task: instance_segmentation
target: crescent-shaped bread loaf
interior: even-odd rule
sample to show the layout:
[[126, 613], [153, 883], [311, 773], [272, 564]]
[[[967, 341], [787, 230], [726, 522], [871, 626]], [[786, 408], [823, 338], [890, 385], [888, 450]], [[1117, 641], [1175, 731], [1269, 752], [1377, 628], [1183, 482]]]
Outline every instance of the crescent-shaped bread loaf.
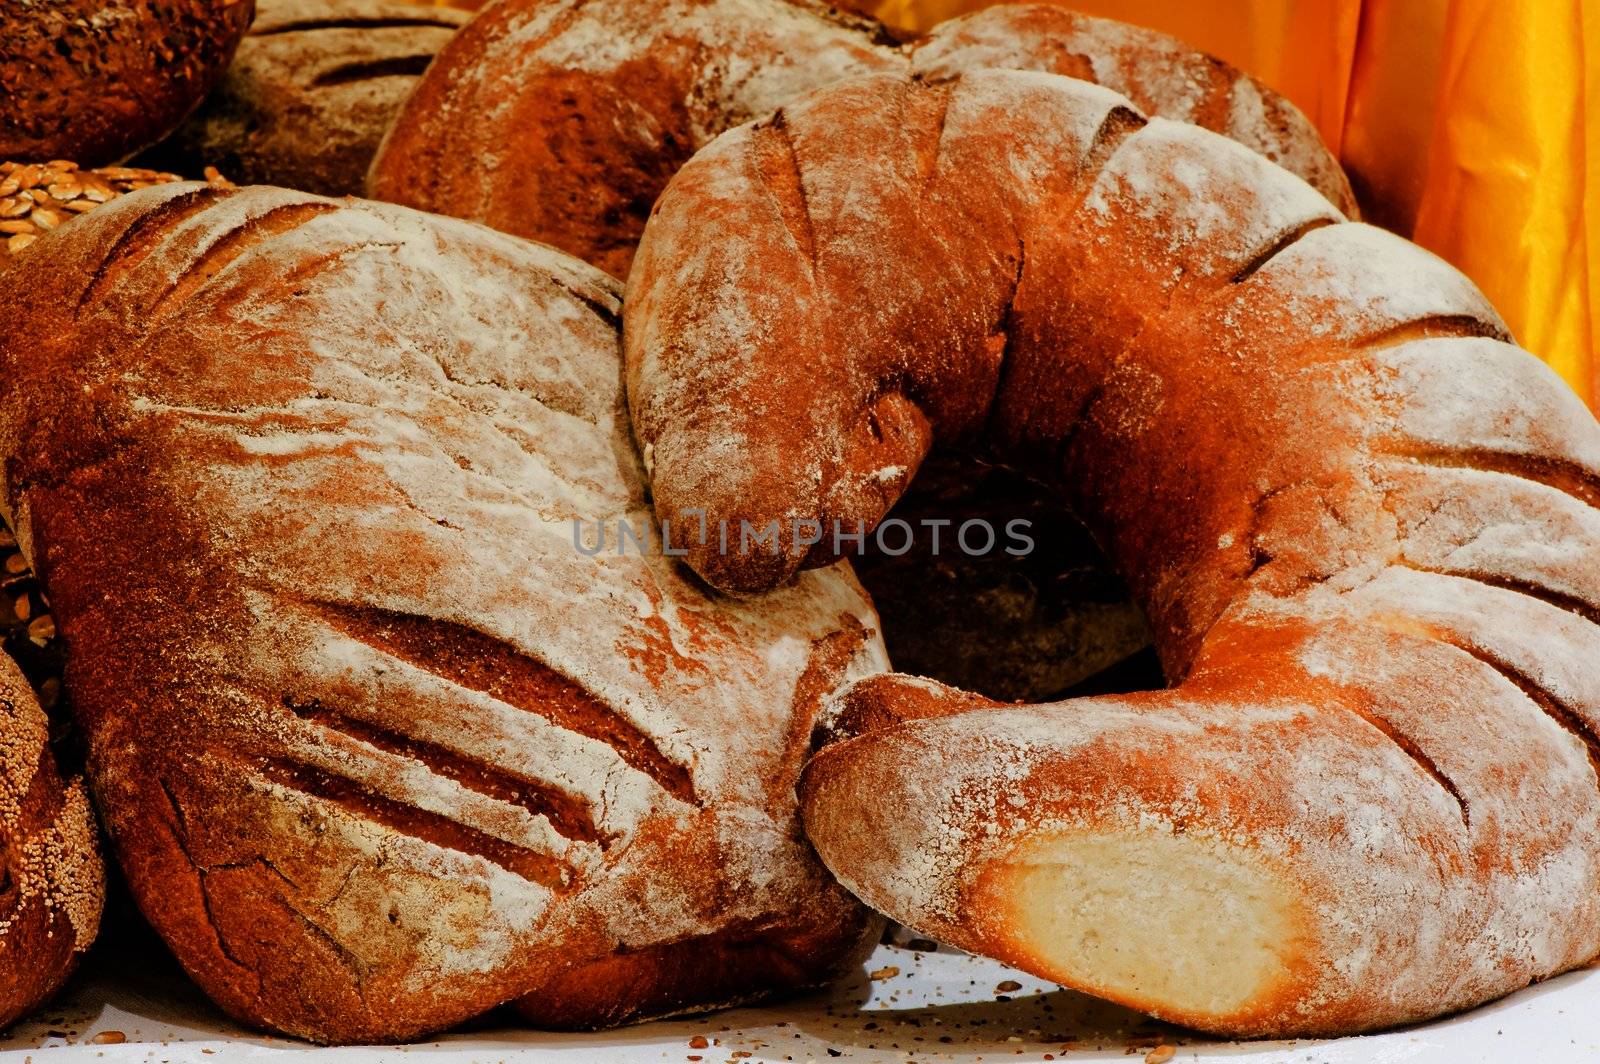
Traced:
[[[1594, 959], [1600, 939], [1600, 425], [1551, 370], [1512, 343], [1496, 313], [1461, 273], [1396, 236], [1342, 219], [1319, 193], [1258, 155], [1203, 129], [1142, 116], [1124, 98], [1080, 80], [985, 70], [940, 84], [883, 75], [829, 88], [720, 138], [680, 171], [652, 216], [628, 285], [625, 332], [631, 410], [664, 519], [692, 508], [712, 524], [874, 523], [893, 503], [933, 442], [991, 453], [1049, 480], [1095, 533], [1149, 617], [1171, 690], [1006, 707], [909, 676], [867, 679], [843, 700], [836, 741], [811, 761], [802, 788], [806, 828], [826, 863], [862, 899], [919, 931], [1182, 1024], [1230, 1035], [1324, 1035], [1406, 1023], [1469, 1007]], [[780, 584], [830, 551], [780, 534], [776, 550], [693, 545], [688, 560], [715, 585], [751, 590]]]
[[[616, 282], [552, 250], [469, 224], [386, 205], [329, 200], [279, 189], [169, 184], [124, 196], [45, 237], [23, 257], [31, 283], [0, 288], [0, 436], [7, 507], [48, 594], [66, 649], [66, 688], [86, 740], [93, 793], [135, 899], [188, 971], [225, 1010], [250, 1023], [324, 1042], [393, 1041], [448, 1027], [518, 997], [529, 1016], [552, 1026], [593, 1026], [746, 999], [830, 978], [873, 942], [876, 921], [828, 877], [799, 832], [795, 785], [822, 697], [844, 681], [885, 667], [870, 605], [845, 568], [814, 574], [775, 597], [747, 603], [712, 594], [661, 552], [623, 405]], [[619, 553], [619, 524], [646, 538]]]
[[104, 869], [99, 850], [94, 816], [80, 780], [63, 783], [49, 747], [47, 719], [25, 677], [9, 656], [0, 652], [0, 1031], [45, 1001], [67, 980], [82, 953], [95, 941], [104, 898]]
[[449, 42], [408, 99], [373, 163], [368, 189], [374, 198], [477, 221], [556, 246], [624, 278], [651, 206], [677, 168], [721, 132], [770, 112], [790, 99], [833, 82], [869, 73], [913, 73], [935, 81], [981, 65], [1041, 70], [1093, 80], [1129, 95], [1148, 112], [1213, 128], [1297, 171], [1349, 214], [1356, 206], [1345, 176], [1309, 121], [1288, 101], [1240, 71], [1163, 34], [1038, 3], [1001, 6], [949, 21], [924, 38], [902, 45], [873, 20], [844, 15], [818, 0], [496, 0]]

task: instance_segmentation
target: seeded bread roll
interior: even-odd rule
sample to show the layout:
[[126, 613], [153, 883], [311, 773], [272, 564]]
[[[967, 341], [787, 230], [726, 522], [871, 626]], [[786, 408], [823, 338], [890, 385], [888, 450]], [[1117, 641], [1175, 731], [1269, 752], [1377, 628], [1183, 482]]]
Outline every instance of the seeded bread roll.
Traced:
[[817, 573], [776, 597], [748, 603], [710, 594], [661, 552], [659, 535], [618, 554], [619, 522], [641, 535], [651, 513], [622, 398], [616, 282], [552, 250], [452, 219], [256, 186], [235, 191], [175, 183], [124, 196], [44, 238], [24, 256], [33, 283], [0, 291], [0, 432], [10, 513], [47, 590], [67, 652], [66, 692], [86, 739], [94, 795], [135, 900], [190, 973], [221, 1006], [244, 1021], [323, 1042], [392, 1041], [451, 1026], [513, 998], [548, 1025], [589, 1026], [742, 1000], [831, 978], [871, 945], [877, 923], [827, 876], [798, 831], [795, 785], [822, 698], [845, 681], [885, 667], [870, 606], [846, 568]]
[[36, 162], [67, 158], [89, 167], [114, 162], [160, 139], [179, 123], [216, 83], [253, 16], [254, 0], [55, 0], [33, 3], [12, 1], [0, 13], [0, 158]]
[[377, 146], [403, 101], [438, 50], [469, 17], [449, 8], [428, 8], [398, 0], [258, 0], [256, 18], [215, 91], [171, 136], [140, 159], [145, 165], [198, 174], [205, 165], [214, 165], [240, 184], [272, 184], [328, 195], [360, 195]]
[[80, 781], [63, 784], [50, 751], [46, 718], [25, 678], [9, 657], [0, 653], [0, 1031], [42, 1003], [61, 986], [96, 936], [104, 895], [104, 870], [99, 852], [94, 817]]
[[[1460, 272], [1397, 236], [1343, 220], [1313, 188], [1240, 145], [1196, 127], [1141, 116], [1126, 99], [1080, 80], [988, 69], [940, 84], [882, 75], [826, 89], [719, 139], [679, 172], [657, 205], [629, 280], [625, 327], [630, 407], [660, 515], [718, 523], [877, 522], [935, 443], [987, 449], [1047, 480], [1087, 523], [1147, 613], [1172, 689], [1011, 707], [909, 676], [868, 678], [842, 698], [836, 740], [811, 760], [801, 788], [808, 834], [831, 869], [862, 899], [918, 931], [1175, 1022], [1235, 1037], [1337, 1034], [1429, 1019], [1593, 961], [1600, 948], [1600, 424], [1549, 368], [1511, 343], [1501, 319]], [[776, 536], [779, 551], [689, 547], [688, 561], [715, 585], [754, 592], [830, 558]]]
[[927, 37], [901, 47], [880, 24], [810, 0], [495, 0], [444, 48], [403, 108], [373, 166], [369, 188], [373, 197], [481, 222], [554, 245], [624, 278], [651, 206], [676, 169], [718, 134], [820, 86], [870, 72], [911, 72], [937, 80], [980, 65], [1046, 70], [1097, 81], [1131, 96], [1152, 112], [1221, 131], [1299, 172], [1348, 214], [1355, 209], [1347, 179], [1309, 122], [1291, 104], [1250, 77], [1165, 35], [1036, 3], [993, 8], [944, 23]]

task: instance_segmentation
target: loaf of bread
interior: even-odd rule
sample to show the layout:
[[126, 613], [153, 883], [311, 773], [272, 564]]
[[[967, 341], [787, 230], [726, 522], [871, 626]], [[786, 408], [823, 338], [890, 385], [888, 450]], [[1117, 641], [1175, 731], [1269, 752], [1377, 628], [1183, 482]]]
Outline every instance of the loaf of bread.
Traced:
[[[1196, 127], [1144, 117], [1122, 97], [1083, 82], [1037, 73], [979, 71], [940, 84], [882, 75], [823, 90], [718, 140], [682, 169], [659, 201], [630, 276], [625, 333], [631, 411], [663, 519], [872, 525], [898, 497], [934, 441], [993, 454], [1050, 480], [1096, 536], [1148, 615], [1171, 689], [1011, 707], [911, 677], [866, 679], [841, 700], [836, 740], [811, 761], [801, 788], [807, 831], [826, 863], [860, 898], [921, 932], [1173, 1021], [1225, 1035], [1327, 1035], [1417, 1021], [1474, 1005], [1596, 958], [1600, 937], [1600, 425], [1550, 369], [1514, 345], [1484, 297], [1456, 270], [1396, 236], [1342, 219], [1313, 188], [1239, 145]], [[766, 544], [693, 545], [687, 560], [716, 586], [755, 591], [829, 559], [828, 544], [778, 537]]]
[[869, 603], [846, 569], [815, 573], [778, 595], [753, 603], [712, 595], [662, 551], [624, 411], [616, 282], [575, 259], [477, 226], [391, 207], [254, 187], [233, 191], [173, 183], [125, 196], [44, 237], [24, 258], [31, 284], [0, 287], [0, 449], [7, 462], [5, 503], [46, 588], [67, 652], [67, 695], [87, 739], [90, 779], [106, 828], [136, 901], [196, 981], [234, 1017], [319, 1041], [390, 1041], [450, 1026], [513, 998], [543, 1024], [590, 1026], [742, 1000], [831, 978], [873, 943], [877, 921], [830, 879], [799, 833], [795, 785], [823, 696], [886, 665]]
[[429, 8], [398, 0], [258, 0], [256, 18], [219, 85], [199, 108], [171, 136], [140, 159], [148, 166], [196, 174], [212, 164], [241, 184], [272, 184], [328, 195], [361, 195], [373, 155], [399, 107], [437, 51], [469, 16], [446, 7]]
[[98, 848], [94, 818], [80, 780], [63, 785], [49, 747], [46, 717], [22, 673], [7, 655], [0, 654], [0, 1031], [44, 1001], [60, 987], [96, 936], [104, 894], [104, 871]]
[[66, 157], [89, 167], [117, 161], [165, 136], [206, 95], [226, 67], [254, 12], [253, 0], [59, 0], [32, 2], [8, 2], [0, 16], [0, 158], [37, 163]]
[[877, 22], [847, 15], [815, 0], [495, 0], [449, 43], [407, 101], [373, 165], [369, 189], [375, 198], [474, 220], [554, 245], [624, 278], [650, 208], [675, 169], [716, 135], [821, 85], [871, 72], [909, 72], [937, 80], [980, 65], [1039, 69], [1088, 78], [1127, 94], [1153, 113], [1204, 125], [1235, 138], [1302, 174], [1348, 213], [1355, 208], [1347, 180], [1309, 122], [1287, 101], [1247, 76], [1164, 35], [1038, 3], [999, 7], [947, 22], [924, 39], [901, 46]]

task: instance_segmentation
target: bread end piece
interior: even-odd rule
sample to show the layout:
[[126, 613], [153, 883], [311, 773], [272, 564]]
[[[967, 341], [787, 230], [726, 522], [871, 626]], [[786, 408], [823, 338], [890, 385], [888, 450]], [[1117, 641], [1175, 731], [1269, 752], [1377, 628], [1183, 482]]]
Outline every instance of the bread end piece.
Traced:
[[1200, 836], [1159, 831], [1104, 829], [1044, 832], [1023, 840], [1010, 854], [978, 872], [971, 905], [989, 912], [1000, 938], [995, 951], [1020, 967], [1104, 998], [1201, 1026], [1237, 1023], [1260, 1011], [1263, 1002], [1278, 1002], [1291, 986], [1304, 923], [1302, 899], [1289, 881], [1251, 849]]

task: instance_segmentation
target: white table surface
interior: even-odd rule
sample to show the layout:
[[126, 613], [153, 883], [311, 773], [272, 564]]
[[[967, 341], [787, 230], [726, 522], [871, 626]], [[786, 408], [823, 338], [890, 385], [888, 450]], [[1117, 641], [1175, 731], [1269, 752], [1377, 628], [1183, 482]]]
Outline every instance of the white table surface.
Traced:
[[[1567, 1064], [1600, 1060], [1600, 969], [1573, 973], [1468, 1014], [1399, 1032], [1331, 1041], [1219, 1043], [1157, 1024], [1136, 1014], [1032, 979], [993, 962], [950, 951], [925, 952], [884, 944], [859, 975], [825, 992], [770, 1006], [741, 1009], [597, 1034], [550, 1034], [517, 1029], [499, 1015], [477, 1029], [410, 1046], [327, 1049], [247, 1032], [221, 1017], [183, 977], [158, 947], [100, 949], [53, 1007], [0, 1037], [0, 1064], [122, 1064], [215, 1064], [236, 1061], [292, 1064], [421, 1061], [436, 1064], [686, 1064], [699, 1055], [702, 1064], [830, 1064], [835, 1060], [873, 1064], [995, 1064], [1044, 1061], [1138, 1061], [1163, 1043], [1176, 1047], [1175, 1061], [1247, 1061], [1251, 1064], [1411, 1064]], [[1004, 996], [995, 988], [1008, 979], [1023, 985]], [[713, 1043], [703, 1050], [689, 1047], [696, 1035]]]

